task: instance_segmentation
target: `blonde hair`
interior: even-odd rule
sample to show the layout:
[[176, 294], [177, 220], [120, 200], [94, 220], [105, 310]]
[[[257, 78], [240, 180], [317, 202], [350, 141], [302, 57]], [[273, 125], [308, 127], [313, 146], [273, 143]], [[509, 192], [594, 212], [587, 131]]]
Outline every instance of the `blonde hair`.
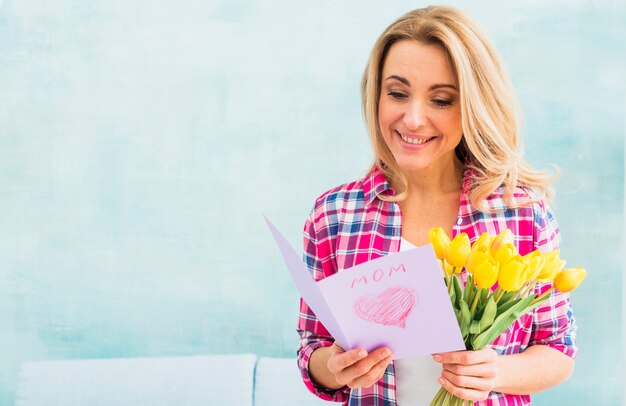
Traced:
[[525, 186], [533, 190], [538, 198], [553, 199], [553, 185], [557, 174], [551, 175], [546, 172], [534, 170], [523, 159], [520, 124], [521, 113], [514, 90], [495, 50], [488, 42], [476, 23], [458, 9], [442, 6], [431, 6], [409, 12], [390, 25], [376, 41], [363, 75], [361, 87], [363, 112], [375, 155], [373, 167], [378, 167], [386, 177], [397, 182], [395, 196], [378, 196], [385, 201], [403, 201], [409, 194], [409, 185], [382, 136], [378, 115], [378, 105], [381, 92], [381, 74], [386, 55], [393, 44], [404, 39], [414, 40], [427, 45], [441, 45], [446, 52], [459, 90], [463, 135], [462, 140], [455, 153], [473, 172], [473, 185], [469, 196], [472, 206], [482, 210], [483, 200], [503, 184], [505, 203], [511, 207], [517, 207], [535, 200], [520, 202], [511, 201], [516, 185]]

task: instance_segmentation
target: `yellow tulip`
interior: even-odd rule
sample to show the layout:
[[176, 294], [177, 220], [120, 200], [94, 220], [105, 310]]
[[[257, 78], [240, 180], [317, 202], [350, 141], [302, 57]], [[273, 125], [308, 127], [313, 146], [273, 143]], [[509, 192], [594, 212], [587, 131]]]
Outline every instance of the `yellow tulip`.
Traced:
[[555, 277], [558, 273], [564, 267], [566, 262], [558, 257], [560, 251], [552, 251], [541, 255], [544, 259], [544, 263], [542, 269], [538, 274], [536, 278], [537, 282], [546, 283], [552, 282]]
[[507, 264], [501, 267], [498, 277], [498, 281], [499, 287], [506, 291], [517, 291], [521, 289], [525, 283], [526, 270], [528, 266], [523, 260], [520, 255], [515, 255]]
[[478, 266], [484, 262], [491, 258], [487, 253], [481, 251], [477, 251], [472, 254], [468, 257], [468, 262], [467, 260], [466, 268], [469, 273], [474, 274]]
[[541, 251], [537, 250], [535, 250], [521, 257], [525, 260], [528, 261], [529, 261], [537, 257], [542, 257], [542, 255]]
[[445, 273], [449, 275], [453, 274], [453, 269], [452, 265], [451, 265], [444, 259], [443, 258], [444, 269]]
[[541, 271], [545, 262], [545, 258], [541, 254], [540, 250], [536, 250], [532, 252], [523, 256], [524, 262], [528, 264], [527, 276], [526, 277], [526, 282], [530, 282], [535, 280]]
[[487, 232], [483, 232], [480, 236], [472, 245], [469, 256], [468, 255], [467, 261], [469, 264], [472, 260], [472, 258], [476, 252], [480, 252], [487, 253], [489, 252], [489, 247], [493, 239]]
[[450, 243], [450, 239], [442, 227], [438, 227], [430, 229], [428, 235], [428, 239], [429, 243], [433, 246], [437, 258], [441, 260], [445, 258], [446, 254], [446, 250]]
[[481, 262], [475, 261], [472, 274], [476, 285], [480, 288], [491, 288], [495, 284], [498, 279], [500, 264], [493, 258], [483, 253], [484, 256], [481, 255], [475, 256], [475, 260], [481, 259]]
[[446, 250], [446, 259], [449, 264], [455, 267], [463, 267], [466, 265], [467, 259], [471, 249], [469, 237], [466, 233], [460, 233], [455, 237], [448, 246]]
[[586, 270], [581, 267], [571, 268], [565, 269], [558, 273], [554, 279], [554, 285], [556, 289], [563, 293], [570, 292], [577, 288], [580, 284], [585, 278], [587, 274]]
[[513, 256], [517, 255], [517, 250], [513, 244], [506, 243], [499, 248], [496, 253], [494, 257], [496, 261], [497, 261], [503, 266], [510, 261]]
[[508, 229], [506, 229], [501, 232], [498, 235], [492, 242], [490, 246], [490, 254], [494, 257], [496, 253], [501, 246], [507, 244], [514, 244], [514, 240], [512, 232]]

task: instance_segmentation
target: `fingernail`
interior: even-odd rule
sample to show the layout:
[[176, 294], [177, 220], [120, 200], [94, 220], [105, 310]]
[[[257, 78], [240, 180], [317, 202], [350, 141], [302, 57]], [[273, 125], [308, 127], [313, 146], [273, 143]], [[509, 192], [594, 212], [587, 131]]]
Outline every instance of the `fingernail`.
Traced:
[[386, 358], [390, 356], [391, 356], [391, 352], [389, 351], [384, 351], [386, 352], [383, 352], [382, 356], [384, 357], [382, 358]]
[[363, 350], [362, 350], [358, 352], [358, 356], [362, 358], [366, 357], [367, 356], [367, 352]]
[[443, 386], [444, 382], [443, 378], [439, 377], [441, 378], [438, 378], [438, 381], [441, 386], [442, 384]]
[[434, 361], [439, 362], [441, 362], [442, 358], [440, 355], [433, 355], [432, 357]]

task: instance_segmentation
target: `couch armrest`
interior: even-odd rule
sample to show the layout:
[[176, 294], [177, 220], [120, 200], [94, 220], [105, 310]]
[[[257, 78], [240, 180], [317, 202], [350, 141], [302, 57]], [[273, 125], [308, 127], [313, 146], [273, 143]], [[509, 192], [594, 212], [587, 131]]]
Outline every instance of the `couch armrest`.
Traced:
[[258, 360], [256, 369], [255, 378], [254, 405], [257, 406], [329, 406], [336, 403], [329, 403], [318, 398], [307, 390], [304, 384], [295, 358], [283, 359], [285, 358], [269, 358], [263, 357]]
[[135, 406], [176, 405], [221, 405], [252, 406], [254, 370], [257, 356], [250, 354], [241, 355], [220, 355], [156, 358], [111, 359], [32, 362], [23, 364], [20, 371], [15, 406], [68, 406], [131, 405]]

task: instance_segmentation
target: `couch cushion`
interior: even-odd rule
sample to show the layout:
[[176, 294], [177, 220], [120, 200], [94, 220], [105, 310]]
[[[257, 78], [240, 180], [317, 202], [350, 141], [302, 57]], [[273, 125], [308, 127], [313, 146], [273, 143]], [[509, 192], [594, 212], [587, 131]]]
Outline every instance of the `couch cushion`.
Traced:
[[321, 400], [307, 390], [303, 382], [295, 359], [271, 358], [267, 358], [263, 357], [258, 360], [255, 377], [254, 406], [291, 406], [295, 405], [302, 406], [329, 406], [331, 403]]
[[252, 406], [253, 379], [256, 356], [251, 354], [223, 355], [157, 358], [113, 359], [61, 361], [31, 362], [23, 364], [20, 372], [15, 406], [70, 406], [131, 405], [135, 406], [176, 405], [231, 405]]

